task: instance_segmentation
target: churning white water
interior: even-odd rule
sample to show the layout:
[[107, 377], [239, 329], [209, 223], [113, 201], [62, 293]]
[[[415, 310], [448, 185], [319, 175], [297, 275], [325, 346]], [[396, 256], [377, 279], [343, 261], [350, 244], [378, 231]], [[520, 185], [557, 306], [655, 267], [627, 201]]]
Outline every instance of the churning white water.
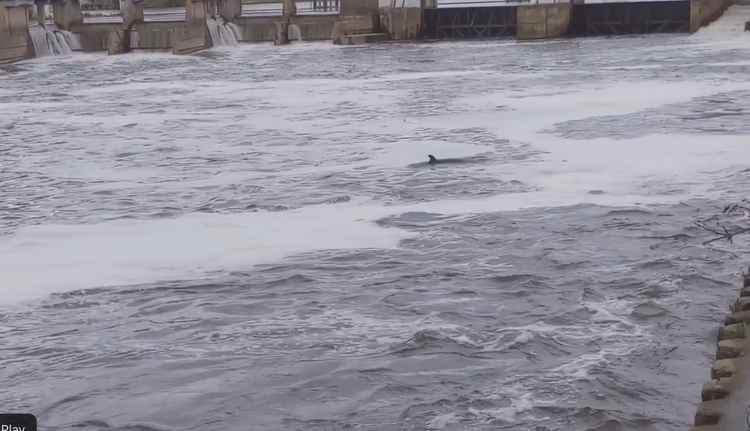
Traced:
[[63, 55], [72, 53], [73, 50], [80, 50], [81, 48], [78, 36], [68, 31], [60, 30], [53, 27], [49, 28], [41, 25], [33, 25], [29, 27], [29, 31], [33, 44], [36, 57], [40, 57], [54, 55]]
[[236, 24], [224, 21], [223, 19], [209, 18], [207, 21], [207, 26], [214, 46], [233, 46], [238, 44], [240, 30]]

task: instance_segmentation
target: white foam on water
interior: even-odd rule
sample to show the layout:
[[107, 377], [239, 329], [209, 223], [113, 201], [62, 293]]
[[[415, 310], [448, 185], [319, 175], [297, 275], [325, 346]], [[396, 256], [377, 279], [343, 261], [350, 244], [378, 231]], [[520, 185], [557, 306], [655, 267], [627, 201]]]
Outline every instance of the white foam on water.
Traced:
[[142, 221], [118, 221], [89, 225], [49, 225], [23, 227], [12, 236], [0, 239], [0, 271], [3, 275], [3, 292], [0, 303], [10, 303], [37, 298], [55, 292], [96, 287], [144, 283], [173, 279], [199, 278], [211, 271], [249, 268], [257, 264], [278, 261], [286, 256], [320, 249], [375, 248], [392, 248], [411, 234], [395, 229], [384, 229], [363, 220], [368, 216], [366, 207], [351, 207], [345, 213], [335, 206], [313, 206], [281, 213], [213, 214], [193, 214], [174, 219]]
[[[97, 287], [143, 283], [180, 278], [198, 278], [214, 270], [246, 269], [256, 264], [274, 262], [291, 255], [323, 249], [392, 248], [411, 234], [397, 229], [383, 229], [372, 222], [383, 217], [414, 211], [462, 214], [516, 210], [535, 207], [555, 207], [585, 203], [613, 206], [671, 202], [679, 202], [684, 196], [677, 194], [666, 196], [637, 193], [632, 188], [633, 173], [622, 167], [623, 158], [628, 157], [627, 151], [608, 153], [605, 148], [598, 151], [603, 155], [563, 168], [534, 168], [537, 183], [545, 185], [543, 190], [526, 193], [517, 193], [472, 200], [452, 199], [404, 205], [382, 206], [359, 198], [345, 204], [315, 206], [286, 212], [221, 215], [213, 214], [192, 214], [174, 219], [143, 221], [119, 221], [88, 225], [48, 225], [21, 228], [11, 236], [0, 239], [0, 271], [4, 276], [4, 294], [0, 302], [8, 303], [40, 297], [53, 292]], [[722, 144], [720, 139], [708, 146], [697, 141], [692, 148], [693, 156], [673, 161], [676, 175], [691, 175], [696, 187], [708, 187], [702, 169], [719, 169], [730, 161], [748, 159], [750, 151], [739, 137], [725, 137], [730, 143]], [[660, 168], [658, 159], [632, 170], [647, 176]], [[665, 157], [672, 151], [690, 152], [691, 145], [683, 144], [663, 148]], [[608, 191], [601, 196], [586, 193], [590, 188], [603, 188]], [[580, 151], [594, 151], [594, 143]], [[637, 154], [639, 146], [631, 146], [630, 151]], [[654, 142], [646, 140], [640, 145], [647, 146]], [[613, 168], [609, 173], [597, 170]]]
[[472, 407], [468, 409], [471, 414], [481, 417], [488, 417], [492, 419], [498, 419], [507, 422], [517, 422], [518, 416], [533, 409], [536, 406], [545, 403], [540, 403], [533, 394], [527, 392], [519, 394], [510, 397], [510, 405], [506, 407], [481, 409]]
[[428, 430], [439, 430], [445, 428], [447, 425], [460, 422], [460, 418], [454, 413], [444, 413], [436, 416], [429, 420], [426, 424]]

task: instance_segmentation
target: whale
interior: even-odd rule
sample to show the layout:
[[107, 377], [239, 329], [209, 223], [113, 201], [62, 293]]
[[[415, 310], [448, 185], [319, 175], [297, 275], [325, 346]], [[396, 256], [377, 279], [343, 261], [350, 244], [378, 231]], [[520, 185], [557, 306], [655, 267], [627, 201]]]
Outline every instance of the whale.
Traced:
[[407, 166], [412, 167], [421, 167], [432, 166], [440, 164], [464, 164], [479, 163], [484, 162], [488, 160], [485, 156], [476, 156], [461, 158], [438, 158], [431, 154], [428, 154], [428, 161], [424, 162], [414, 163]]
[[477, 158], [473, 157], [463, 158], [445, 158], [437, 159], [433, 154], [428, 154], [428, 160], [427, 165], [446, 164], [452, 164], [467, 163], [478, 162]]

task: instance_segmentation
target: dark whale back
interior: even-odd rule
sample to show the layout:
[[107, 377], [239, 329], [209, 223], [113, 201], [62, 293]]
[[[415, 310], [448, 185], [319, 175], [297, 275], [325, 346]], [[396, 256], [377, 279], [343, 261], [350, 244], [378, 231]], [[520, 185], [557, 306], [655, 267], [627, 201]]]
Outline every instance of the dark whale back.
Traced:
[[428, 156], [429, 161], [427, 162], [429, 165], [440, 164], [446, 164], [453, 163], [451, 164], [462, 163], [470, 163], [476, 161], [472, 158], [455, 158], [437, 159], [434, 155], [430, 154]]
[[469, 157], [463, 158], [455, 158], [437, 159], [433, 154], [428, 154], [428, 162], [422, 162], [408, 165], [409, 167], [432, 166], [438, 164], [454, 164], [477, 163], [482, 162], [487, 160], [486, 157], [478, 156]]

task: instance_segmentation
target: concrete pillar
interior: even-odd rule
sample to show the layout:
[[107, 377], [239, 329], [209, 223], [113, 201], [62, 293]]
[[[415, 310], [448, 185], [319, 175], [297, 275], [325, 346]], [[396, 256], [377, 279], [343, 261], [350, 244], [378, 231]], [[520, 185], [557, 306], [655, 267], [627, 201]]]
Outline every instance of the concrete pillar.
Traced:
[[293, 17], [297, 15], [296, 8], [296, 1], [294, 0], [283, 0], [283, 16], [288, 17]]
[[274, 38], [274, 45], [284, 45], [289, 44], [289, 39], [288, 35], [289, 29], [289, 23], [288, 19], [283, 21], [278, 21], [274, 22], [275, 27]]
[[33, 16], [35, 20], [39, 23], [44, 24], [45, 20], [45, 14], [48, 3], [43, 2], [39, 2], [35, 4], [35, 7], [33, 11]]
[[188, 0], [185, 2], [186, 16], [186, 23], [204, 23], [207, 18], [207, 7], [206, 3], [202, 0]]
[[207, 17], [215, 17], [219, 15], [219, 13], [218, 0], [203, 0], [204, 2]]
[[33, 56], [33, 49], [30, 43], [28, 28], [29, 23], [28, 19], [30, 11], [33, 7], [33, 2], [3, 2], [0, 6], [0, 64], [13, 62], [28, 58]]
[[185, 4], [186, 14], [186, 22], [184, 26], [175, 30], [176, 35], [172, 53], [179, 54], [190, 54], [210, 47], [211, 43], [206, 24], [207, 14], [207, 4], [202, 0], [187, 0]]
[[134, 24], [141, 23], [144, 19], [144, 6], [142, 1], [138, 0], [120, 0], [120, 10], [123, 21], [123, 28], [127, 30], [131, 29]]
[[109, 55], [113, 55], [125, 53], [130, 50], [129, 37], [129, 30], [122, 29], [116, 31], [110, 32], [107, 37], [107, 51]]
[[571, 11], [572, 7], [569, 3], [559, 3], [555, 4], [547, 4], [520, 6], [517, 9], [517, 38], [522, 40], [531, 39], [536, 39], [555, 38], [567, 34], [570, 26]]
[[80, 5], [78, 0], [64, 0], [53, 3], [53, 9], [54, 21], [58, 28], [65, 30], [70, 30], [73, 25], [81, 24], [83, 21]]
[[232, 21], [241, 15], [241, 0], [219, 0], [219, 15], [227, 21]]

